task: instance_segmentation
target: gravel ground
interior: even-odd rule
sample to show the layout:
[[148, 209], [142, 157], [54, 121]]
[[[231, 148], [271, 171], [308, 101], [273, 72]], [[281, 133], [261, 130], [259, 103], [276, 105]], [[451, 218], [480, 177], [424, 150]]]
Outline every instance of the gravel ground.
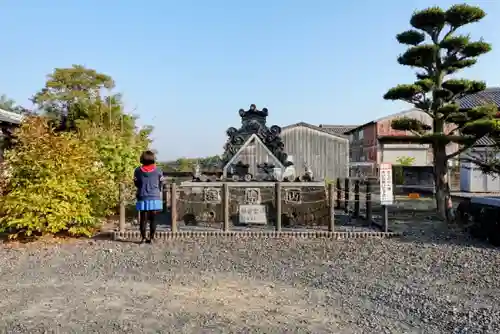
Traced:
[[1, 333], [325, 333], [500, 333], [500, 250], [472, 245], [457, 237], [435, 240], [431, 243], [417, 242], [415, 238], [329, 241], [320, 239], [208, 239], [160, 242], [152, 245], [94, 240], [77, 241], [55, 244], [0, 245], [0, 295]]

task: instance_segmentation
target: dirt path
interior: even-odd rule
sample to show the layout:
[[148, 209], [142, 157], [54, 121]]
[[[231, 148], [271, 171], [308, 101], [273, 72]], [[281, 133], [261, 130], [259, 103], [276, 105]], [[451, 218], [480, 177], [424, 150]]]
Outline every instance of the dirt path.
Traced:
[[151, 246], [105, 241], [80, 241], [61, 245], [6, 247], [0, 248], [0, 296], [1, 332], [10, 333], [193, 333], [422, 333], [500, 333], [500, 250], [461, 244], [444, 239], [432, 243], [418, 242], [412, 239], [330, 241], [317, 239], [311, 240], [236, 239], [230, 240], [203, 239], [187, 241], [172, 241]]

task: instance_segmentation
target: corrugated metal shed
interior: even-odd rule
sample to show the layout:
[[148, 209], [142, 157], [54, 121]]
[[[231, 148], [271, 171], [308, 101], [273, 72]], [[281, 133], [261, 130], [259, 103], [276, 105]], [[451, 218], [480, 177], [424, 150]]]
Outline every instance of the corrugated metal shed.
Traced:
[[294, 162], [297, 175], [303, 174], [305, 164], [309, 164], [316, 180], [328, 179], [332, 180], [338, 177], [347, 177], [349, 166], [349, 144], [348, 139], [341, 135], [336, 135], [329, 132], [323, 128], [302, 122], [283, 127], [281, 135], [285, 146], [284, 150]]
[[[500, 178], [494, 175], [484, 174], [480, 168], [470, 161], [463, 161], [460, 166], [460, 191], [465, 192], [478, 192], [482, 193], [495, 192], [500, 192]], [[483, 147], [479, 147], [470, 150], [461, 155], [462, 157], [469, 158], [476, 158], [479, 160], [500, 159], [500, 155], [494, 150]]]

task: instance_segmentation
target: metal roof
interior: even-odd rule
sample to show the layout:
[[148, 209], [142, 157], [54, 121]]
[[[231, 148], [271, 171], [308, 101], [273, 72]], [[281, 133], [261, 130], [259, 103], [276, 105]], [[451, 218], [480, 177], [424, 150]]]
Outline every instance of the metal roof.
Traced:
[[415, 108], [411, 108], [411, 109], [404, 110], [400, 112], [384, 116], [368, 122], [364, 124], [354, 127], [346, 131], [345, 134], [347, 135], [359, 129], [361, 129], [369, 125], [374, 124], [380, 122], [389, 118], [403, 116], [412, 112], [420, 109]]
[[0, 110], [0, 122], [3, 122], [13, 124], [20, 124], [22, 120], [23, 116], [20, 114], [9, 111], [8, 111], [1, 109]]
[[346, 136], [342, 134], [338, 134], [327, 131], [327, 129], [307, 123], [303, 122], [293, 124], [289, 125], [282, 128], [282, 131], [289, 130], [298, 127], [305, 127], [325, 134], [345, 140], [347, 140]]
[[358, 127], [360, 125], [334, 125], [320, 124], [319, 127], [320, 128], [327, 132], [332, 133], [330, 134], [345, 136], [345, 133], [349, 131]]

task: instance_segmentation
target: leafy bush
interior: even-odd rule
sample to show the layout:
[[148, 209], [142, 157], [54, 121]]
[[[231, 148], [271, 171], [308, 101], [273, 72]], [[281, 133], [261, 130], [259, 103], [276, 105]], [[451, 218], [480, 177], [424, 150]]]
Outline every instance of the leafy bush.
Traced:
[[114, 83], [111, 77], [80, 65], [74, 65], [69, 68], [57, 68], [48, 77], [44, 87], [34, 95], [33, 101], [45, 118], [29, 116], [16, 134], [17, 139], [13, 147], [6, 155], [6, 166], [0, 168], [0, 172], [7, 173], [9, 177], [0, 182], [0, 194], [5, 194], [0, 200], [0, 231], [8, 231], [14, 237], [20, 234], [30, 235], [35, 234], [66, 232], [76, 235], [90, 235], [99, 218], [115, 213], [118, 205], [119, 183], [126, 183], [126, 199], [133, 198], [134, 190], [132, 179], [133, 168], [137, 166], [140, 153], [150, 145], [151, 127], [137, 127], [137, 117], [125, 112], [121, 95], [111, 93]]
[[[148, 148], [149, 140], [142, 140], [141, 134], [133, 133], [128, 135], [112, 130], [100, 128], [92, 128], [94, 129], [81, 130], [82, 140], [90, 147], [94, 147], [98, 155], [104, 169], [109, 173], [115, 184], [124, 183], [126, 187], [125, 190], [125, 196], [126, 200], [130, 200], [135, 197], [135, 187], [132, 181], [133, 170], [138, 166], [140, 153]], [[115, 186], [109, 190], [109, 201], [105, 202], [110, 205], [106, 208], [112, 211], [118, 203], [119, 197], [118, 187]]]
[[7, 191], [8, 190], [9, 182], [11, 174], [11, 171], [6, 162], [0, 162], [0, 197], [4, 195]]
[[12, 238], [23, 235], [67, 232], [72, 235], [83, 235], [90, 236], [99, 218], [109, 213], [109, 205], [100, 205], [114, 199], [114, 195], [108, 191], [115, 187], [112, 177], [107, 169], [102, 167], [97, 151], [83, 141], [78, 133], [67, 132], [57, 133], [51, 128], [45, 117], [26, 117], [22, 125], [15, 133], [15, 146], [5, 154], [5, 162], [10, 168], [10, 177], [8, 181], [6, 194], [0, 198], [0, 232], [8, 232]]

